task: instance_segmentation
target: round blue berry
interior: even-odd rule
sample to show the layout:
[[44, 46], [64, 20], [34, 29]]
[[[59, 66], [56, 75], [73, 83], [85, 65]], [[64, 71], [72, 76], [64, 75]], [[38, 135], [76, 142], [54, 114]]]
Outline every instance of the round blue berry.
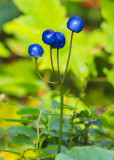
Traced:
[[68, 20], [67, 24], [67, 28], [72, 31], [77, 33], [81, 32], [84, 26], [84, 20], [82, 18], [75, 16], [73, 17], [72, 17]]
[[65, 42], [66, 42], [64, 34], [60, 32], [55, 32], [56, 36], [56, 38], [54, 42], [51, 46], [53, 48], [63, 48], [65, 46]]
[[41, 57], [44, 52], [43, 48], [41, 48], [43, 47], [38, 44], [32, 44], [31, 46], [30, 44], [28, 51], [29, 55], [33, 57], [33, 58], [37, 58]]
[[47, 30], [45, 30], [42, 35], [42, 38], [43, 42], [49, 45], [52, 45], [50, 44], [54, 43], [55, 39], [56, 39], [55, 32], [53, 30], [49, 29]]

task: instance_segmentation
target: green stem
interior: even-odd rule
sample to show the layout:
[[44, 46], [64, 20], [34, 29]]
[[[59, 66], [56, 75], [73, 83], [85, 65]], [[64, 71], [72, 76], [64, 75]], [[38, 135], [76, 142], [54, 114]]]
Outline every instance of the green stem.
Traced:
[[27, 151], [24, 150], [22, 157], [22, 160], [24, 159], [25, 160], [26, 160], [25, 156], [25, 152]]
[[58, 69], [59, 81], [62, 82], [61, 73], [60, 73], [59, 60], [59, 48], [57, 48], [57, 63]]
[[39, 143], [39, 136], [40, 138], [39, 134], [40, 134], [39, 128], [39, 124], [42, 112], [40, 112], [37, 122], [37, 140], [36, 144], [37, 156], [37, 160], [41, 160], [39, 158], [39, 145], [38, 147]]
[[63, 119], [63, 85], [61, 76], [60, 72], [59, 63], [59, 49], [57, 49], [57, 62], [58, 70], [60, 85], [60, 105], [61, 103], [60, 110], [60, 120], [59, 129], [59, 133], [58, 146], [58, 152], [59, 154], [61, 150], [62, 138], [62, 133]]
[[50, 45], [50, 54], [51, 66], [54, 73], [53, 59], [52, 56], [52, 49]]
[[[72, 32], [71, 35], [70, 46], [68, 58], [66, 67], [65, 72], [63, 79], [62, 81], [59, 68], [59, 59], [58, 55], [59, 49], [57, 49], [57, 53], [58, 65], [58, 70], [60, 82], [60, 100], [61, 98], [60, 102], [61, 100], [60, 113], [60, 126], [59, 133], [58, 148], [58, 152], [59, 154], [61, 150], [62, 138], [62, 133], [63, 119], [63, 100], [64, 102], [63, 98], [64, 100], [63, 93], [63, 85], [65, 77], [67, 73], [69, 63], [71, 54], [72, 47], [73, 35], [74, 32]], [[71, 140], [72, 142], [72, 139]]]
[[44, 109], [42, 112], [41, 110], [37, 121], [37, 139], [36, 146], [37, 156], [37, 160], [40, 160], [39, 155], [40, 157], [39, 152], [39, 147], [40, 149], [39, 145], [40, 143], [39, 142], [40, 138], [40, 134], [39, 125], [41, 118], [43, 112], [49, 108]]
[[55, 84], [59, 84], [61, 82], [55, 82], [44, 79], [40, 74], [38, 70], [38, 64], [37, 63], [38, 59], [36, 57], [35, 59], [35, 66], [37, 75], [44, 81], [47, 83]]
[[61, 103], [60, 110], [60, 125], [59, 134], [58, 147], [58, 154], [59, 154], [61, 150], [62, 138], [62, 133], [63, 119], [63, 83], [60, 83], [60, 99]]
[[72, 47], [73, 35], [74, 32], [72, 32], [71, 35], [70, 46], [68, 58], [67, 62], [64, 76], [62, 81], [64, 81], [65, 78], [67, 73], [69, 63], [71, 54]]
[[69, 149], [71, 149], [72, 141], [73, 128], [74, 127], [73, 123], [74, 115], [71, 119], [71, 129], [70, 138]]

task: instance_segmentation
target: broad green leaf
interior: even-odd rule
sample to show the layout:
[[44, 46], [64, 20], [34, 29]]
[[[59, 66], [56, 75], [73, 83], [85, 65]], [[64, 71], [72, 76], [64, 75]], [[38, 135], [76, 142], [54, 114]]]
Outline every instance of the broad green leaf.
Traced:
[[[51, 115], [50, 122], [50, 128], [56, 131], [59, 131], [59, 123], [60, 119], [59, 115], [53, 115], [52, 117]], [[70, 124], [69, 120], [65, 117], [63, 119], [63, 132], [69, 132], [70, 128]]]
[[11, 140], [13, 143], [17, 143], [26, 144], [34, 146], [34, 143], [28, 138], [24, 136], [20, 135], [13, 137], [13, 139]]
[[114, 26], [113, 16], [114, 14], [114, 8], [113, 10], [114, 6], [114, 1], [112, 0], [103, 0], [101, 1], [101, 5], [102, 9], [101, 7], [102, 11], [101, 9], [103, 17], [113, 26]]
[[[114, 47], [113, 43], [114, 39], [114, 27], [112, 27], [109, 23], [105, 22], [104, 22], [101, 24], [102, 32], [100, 33], [103, 38], [103, 41], [101, 38], [102, 42], [101, 43], [104, 47], [107, 52], [112, 53], [113, 56], [114, 54]], [[112, 65], [114, 63], [114, 59], [112, 59]]]
[[101, 128], [101, 120], [99, 119], [94, 121], [93, 120], [92, 124], [100, 128]]
[[[51, 149], [50, 150], [43, 152], [46, 154], [57, 154], [57, 152], [58, 146], [56, 145], [50, 145], [44, 149]], [[61, 152], [67, 151], [68, 150], [65, 146], [61, 146]], [[50, 148], [55, 148], [57, 149], [53, 150]]]
[[[89, 107], [79, 98], [77, 98], [73, 96], [71, 97], [66, 97], [64, 98], [69, 100], [68, 101], [67, 105], [64, 106], [69, 106], [69, 109], [71, 105], [72, 110], [74, 107], [74, 110], [78, 111], [76, 112], [81, 112], [83, 110], [88, 110], [89, 112]], [[57, 96], [56, 101], [59, 102], [60, 100], [59, 96], [58, 98]], [[67, 112], [70, 113], [70, 110]], [[72, 113], [72, 112], [71, 111], [71, 113]]]
[[[24, 12], [29, 15], [29, 14], [31, 15], [35, 15], [38, 19], [39, 17], [42, 23], [43, 21], [47, 24], [45, 25], [51, 25], [53, 20], [53, 26], [54, 26], [58, 27], [57, 26], [61, 25], [62, 21], [63, 23], [65, 13], [65, 9], [61, 6], [59, 1], [49, 0], [44, 0], [46, 1], [41, 0], [37, 1], [38, 0], [30, 0], [26, 1], [20, 0], [21, 1], [15, 0], [14, 1], [15, 3], [19, 8], [22, 12]], [[56, 17], [59, 16], [59, 21], [56, 20]], [[45, 4], [50, 4], [48, 5]], [[40, 25], [42, 25], [41, 23]]]
[[32, 123], [33, 121], [32, 120], [22, 119], [3, 119], [6, 121], [10, 122], [14, 122], [27, 123]]
[[10, 53], [0, 41], [0, 57], [4, 57], [5, 58], [9, 57]]
[[20, 115], [28, 114], [35, 115], [39, 115], [40, 111], [38, 109], [34, 108], [33, 108], [27, 107], [29, 108], [24, 108], [18, 111], [17, 114]]
[[113, 143], [109, 141], [103, 141], [100, 143], [101, 147], [105, 147], [111, 145], [113, 145]]
[[14, 134], [19, 133], [21, 133], [19, 134], [25, 135], [32, 138], [37, 138], [37, 136], [36, 132], [32, 129], [27, 127], [21, 126], [11, 126], [8, 130], [10, 135], [11, 134], [16, 135]]
[[105, 68], [103, 69], [105, 70], [103, 70], [107, 77], [109, 82], [113, 85], [114, 88], [114, 69], [110, 70], [109, 70]]
[[50, 135], [55, 137], [59, 137], [59, 133], [57, 132], [45, 130], [41, 132], [43, 133], [42, 134]]
[[1, 14], [0, 21], [0, 30], [1, 30], [4, 23], [11, 20], [16, 17], [19, 16], [19, 12], [15, 4], [10, 0], [2, 0], [2, 3], [0, 0], [0, 16]]
[[75, 147], [71, 148], [71, 150], [70, 151], [66, 151], [64, 154], [60, 153], [55, 159], [56, 160], [65, 160], [63, 159], [68, 160], [85, 160], [89, 158], [91, 160], [113, 160], [114, 158], [114, 152], [112, 151], [107, 150], [92, 146], [92, 147], [87, 146], [85, 147]]
[[3, 159], [0, 155], [0, 160], [4, 160]]
[[0, 128], [0, 135], [5, 135], [6, 134], [5, 130], [1, 127]]
[[90, 108], [91, 114], [91, 118], [94, 120], [98, 118], [97, 109], [95, 107], [91, 106]]
[[114, 136], [113, 138], [114, 132], [114, 107], [109, 107], [100, 118], [102, 123], [102, 126], [104, 131], [111, 139], [112, 140], [114, 141]]
[[[20, 97], [24, 97], [27, 93], [36, 93], [42, 88], [46, 90], [47, 87], [48, 89], [47, 84], [46, 84], [42, 81], [38, 81], [38, 79], [36, 75], [33, 73], [35, 72], [34, 68], [34, 64], [32, 63], [28, 60], [18, 60], [20, 61], [16, 61], [11, 64], [10, 63], [3, 65], [1, 65], [0, 70], [0, 90], [1, 92], [16, 96]], [[19, 70], [22, 66], [23, 70], [23, 73], [22, 70]], [[17, 71], [18, 69], [18, 72]]]
[[12, 150], [0, 149], [0, 151], [9, 152], [13, 154], [22, 155], [18, 152], [12, 151]]
[[[51, 105], [53, 108], [60, 108], [60, 103], [53, 99]], [[69, 105], [64, 105], [63, 107], [65, 108], [63, 109], [74, 110], [74, 107], [73, 107]]]

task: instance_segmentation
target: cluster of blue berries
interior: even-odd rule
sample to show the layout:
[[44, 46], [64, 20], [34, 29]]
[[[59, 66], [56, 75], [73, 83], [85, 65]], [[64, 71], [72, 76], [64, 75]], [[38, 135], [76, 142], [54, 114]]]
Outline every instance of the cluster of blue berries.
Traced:
[[[65, 40], [66, 42], [64, 34], [60, 32], [56, 32], [50, 29], [46, 30], [45, 30], [42, 35], [42, 38], [43, 42], [50, 46], [53, 50], [55, 48], [59, 49], [63, 48], [65, 45]], [[77, 33], [81, 32], [84, 26], [84, 22], [82, 18], [75, 16], [73, 17], [72, 17], [68, 20], [67, 24], [67, 28], [73, 32]], [[32, 44], [31, 46], [30, 44], [28, 51], [29, 55], [33, 57], [33, 58], [37, 58], [41, 57], [44, 52], [43, 47], [38, 44]]]

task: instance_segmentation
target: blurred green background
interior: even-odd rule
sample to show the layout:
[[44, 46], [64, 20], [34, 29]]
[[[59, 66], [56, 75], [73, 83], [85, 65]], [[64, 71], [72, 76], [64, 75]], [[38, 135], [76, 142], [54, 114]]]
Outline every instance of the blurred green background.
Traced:
[[[69, 17], [74, 16], [81, 16], [85, 22], [84, 30], [80, 33], [74, 35], [72, 54], [71, 57], [68, 74], [66, 78], [64, 87], [65, 99], [65, 103], [68, 104], [72, 103], [72, 99], [69, 97], [79, 98], [88, 106], [95, 106], [97, 109], [102, 121], [102, 125], [106, 132], [108, 139], [114, 140], [114, 68], [114, 23], [113, 19], [114, 11], [114, 0], [0, 0], [0, 94], [1, 120], [4, 116], [9, 117], [8, 107], [7, 103], [14, 102], [31, 106], [39, 106], [41, 98], [46, 103], [51, 103], [51, 99], [55, 98], [59, 93], [58, 85], [49, 85], [42, 81], [36, 76], [34, 64], [34, 60], [28, 56], [28, 47], [30, 44], [37, 43], [43, 46], [45, 53], [39, 61], [39, 66], [41, 74], [48, 80], [53, 80], [57, 79], [57, 71], [56, 50], [53, 50], [54, 65], [56, 70], [56, 74], [54, 76], [51, 67], [49, 52], [49, 46], [46, 46], [42, 41], [42, 32], [46, 29], [52, 29], [56, 31], [60, 31], [66, 35], [66, 44], [64, 48], [60, 50], [60, 63], [61, 73], [64, 74], [65, 67], [69, 48], [70, 36], [71, 32], [67, 28], [66, 24]], [[4, 128], [7, 128], [7, 124], [5, 124]], [[4, 126], [3, 121], [0, 125]], [[11, 116], [13, 118], [13, 112]]]

